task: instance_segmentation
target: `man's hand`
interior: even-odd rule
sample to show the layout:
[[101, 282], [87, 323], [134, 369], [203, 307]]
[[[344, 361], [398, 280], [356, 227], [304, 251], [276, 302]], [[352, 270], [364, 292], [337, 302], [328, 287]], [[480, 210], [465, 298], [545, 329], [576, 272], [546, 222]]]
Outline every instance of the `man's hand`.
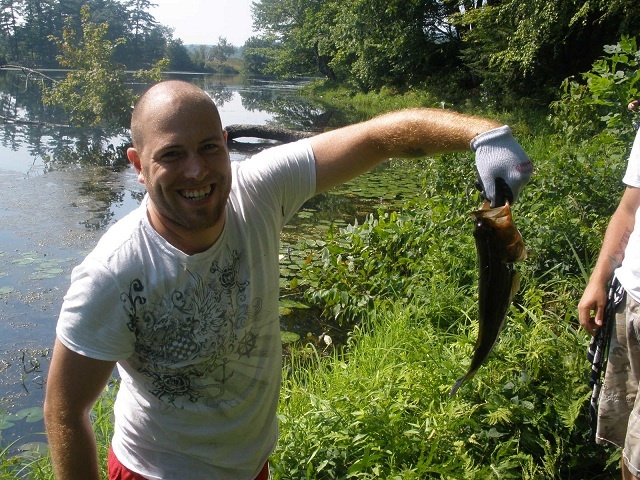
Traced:
[[591, 281], [585, 290], [578, 305], [579, 322], [586, 331], [594, 336], [596, 330], [603, 325], [604, 311], [606, 306], [607, 294], [606, 286], [595, 281]]
[[514, 138], [508, 126], [502, 126], [485, 132], [475, 137], [471, 142], [471, 150], [476, 154], [476, 165], [484, 197], [490, 201], [492, 207], [501, 206], [508, 200], [512, 203], [518, 199], [520, 192], [529, 180], [533, 172], [533, 164], [522, 148]]

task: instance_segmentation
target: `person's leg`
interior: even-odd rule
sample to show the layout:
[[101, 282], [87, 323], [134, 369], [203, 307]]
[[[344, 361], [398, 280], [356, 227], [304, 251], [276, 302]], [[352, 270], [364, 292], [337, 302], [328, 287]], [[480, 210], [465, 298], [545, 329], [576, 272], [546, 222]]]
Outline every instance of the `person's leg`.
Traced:
[[631, 298], [627, 298], [626, 306], [627, 326], [627, 334], [629, 365], [627, 395], [627, 401], [634, 403], [633, 408], [629, 415], [623, 451], [623, 460], [622, 471], [623, 479], [637, 479], [640, 475], [640, 395], [638, 395], [638, 387], [640, 383], [640, 304]]
[[596, 442], [600, 444], [611, 443], [620, 448], [624, 447], [629, 419], [633, 409], [637, 392], [639, 379], [635, 376], [636, 372], [632, 363], [634, 359], [632, 349], [635, 342], [633, 331], [629, 326], [630, 321], [628, 317], [629, 311], [628, 306], [633, 300], [626, 294], [624, 299], [617, 309], [612, 329], [603, 384], [600, 394], [596, 438]]

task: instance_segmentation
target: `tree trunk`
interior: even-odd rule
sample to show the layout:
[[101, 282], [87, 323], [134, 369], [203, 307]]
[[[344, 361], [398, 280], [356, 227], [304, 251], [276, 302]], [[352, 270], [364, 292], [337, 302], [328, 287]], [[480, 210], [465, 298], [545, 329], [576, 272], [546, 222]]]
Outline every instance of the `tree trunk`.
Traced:
[[311, 132], [296, 131], [265, 125], [232, 124], [224, 128], [228, 134], [228, 142], [241, 137], [248, 137], [274, 140], [287, 143], [312, 136], [316, 134]]

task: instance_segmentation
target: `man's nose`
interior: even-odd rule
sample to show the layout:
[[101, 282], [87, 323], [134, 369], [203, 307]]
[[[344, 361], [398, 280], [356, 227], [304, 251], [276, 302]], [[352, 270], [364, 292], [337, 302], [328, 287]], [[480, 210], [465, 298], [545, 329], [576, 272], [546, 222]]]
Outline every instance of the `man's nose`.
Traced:
[[186, 160], [184, 164], [184, 174], [186, 178], [202, 179], [207, 175], [208, 169], [207, 164], [204, 158], [197, 152], [190, 152], [187, 156]]

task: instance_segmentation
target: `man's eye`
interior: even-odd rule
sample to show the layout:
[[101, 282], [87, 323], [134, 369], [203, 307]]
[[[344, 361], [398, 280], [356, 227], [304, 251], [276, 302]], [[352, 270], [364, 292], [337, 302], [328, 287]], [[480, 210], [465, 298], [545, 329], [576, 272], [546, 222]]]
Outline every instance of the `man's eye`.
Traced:
[[213, 151], [218, 149], [218, 145], [213, 143], [209, 143], [211, 144], [207, 144], [203, 145], [202, 149], [206, 151]]
[[164, 153], [163, 153], [161, 157], [164, 160], [171, 160], [176, 158], [179, 156], [179, 152], [177, 151], [168, 151]]

